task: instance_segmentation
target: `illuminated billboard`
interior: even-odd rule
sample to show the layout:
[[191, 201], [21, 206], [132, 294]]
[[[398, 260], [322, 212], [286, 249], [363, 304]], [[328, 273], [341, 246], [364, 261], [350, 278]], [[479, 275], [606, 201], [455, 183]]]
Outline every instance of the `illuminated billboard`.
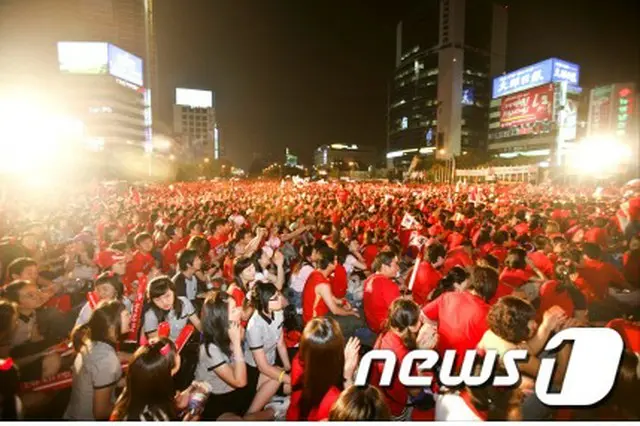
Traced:
[[553, 114], [554, 84], [550, 84], [534, 88], [527, 91], [504, 97], [501, 102], [500, 111], [500, 127], [504, 128], [517, 126], [528, 125], [533, 123], [551, 121]]
[[58, 58], [60, 71], [64, 73], [81, 74], [107, 74], [109, 66], [109, 48], [107, 43], [99, 42], [58, 42]]
[[213, 92], [204, 90], [200, 90], [181, 88], [176, 88], [176, 104], [179, 105], [192, 107], [197, 108], [209, 108], [213, 107]]
[[588, 128], [588, 136], [609, 135], [615, 135], [619, 137], [626, 137], [633, 132], [635, 109], [635, 101], [636, 95], [635, 84], [631, 83], [618, 84], [603, 86], [591, 90], [590, 97]]
[[495, 99], [542, 85], [554, 82], [566, 82], [571, 86], [578, 86], [579, 82], [580, 67], [578, 65], [555, 58], [551, 58], [498, 77], [493, 80], [493, 98]]
[[108, 55], [109, 73], [113, 76], [139, 86], [143, 86], [143, 63], [142, 59], [123, 50], [114, 45], [108, 44]]

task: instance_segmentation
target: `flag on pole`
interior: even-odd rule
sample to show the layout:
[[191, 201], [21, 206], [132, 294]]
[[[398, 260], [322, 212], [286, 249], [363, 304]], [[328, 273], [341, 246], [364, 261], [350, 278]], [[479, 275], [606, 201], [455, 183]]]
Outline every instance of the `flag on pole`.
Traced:
[[416, 228], [420, 227], [420, 225], [418, 221], [411, 215], [409, 213], [405, 213], [405, 214], [401, 222], [401, 227], [407, 229]]

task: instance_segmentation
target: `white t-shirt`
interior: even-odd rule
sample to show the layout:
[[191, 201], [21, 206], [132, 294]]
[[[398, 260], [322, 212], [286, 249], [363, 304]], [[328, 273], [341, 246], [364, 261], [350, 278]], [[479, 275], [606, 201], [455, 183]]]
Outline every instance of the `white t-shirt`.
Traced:
[[291, 288], [298, 293], [302, 293], [305, 284], [309, 276], [314, 269], [312, 265], [306, 264], [296, 273], [298, 274], [293, 274], [291, 280]]
[[348, 256], [347, 254], [343, 267], [344, 265], [345, 271], [346, 269], [347, 276], [350, 276], [355, 268], [355, 263], [359, 263], [356, 257], [351, 254], [349, 254]]
[[446, 394], [439, 394], [435, 395], [435, 421], [484, 421], [476, 415], [459, 394], [455, 393], [448, 393]]

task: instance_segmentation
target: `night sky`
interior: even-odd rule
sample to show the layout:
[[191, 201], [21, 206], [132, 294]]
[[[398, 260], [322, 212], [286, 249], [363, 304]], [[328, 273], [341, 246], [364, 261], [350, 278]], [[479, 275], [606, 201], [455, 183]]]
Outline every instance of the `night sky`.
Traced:
[[[227, 155], [238, 166], [248, 168], [255, 153], [283, 161], [285, 147], [289, 147], [306, 165], [312, 161], [312, 152], [318, 145], [337, 142], [370, 145], [383, 149], [386, 141], [386, 117], [387, 85], [394, 68], [395, 26], [402, 15], [404, 1], [326, 0], [160, 0], [156, 2], [160, 84], [164, 97], [161, 110], [162, 120], [171, 125], [171, 106], [175, 87], [210, 89], [216, 92], [217, 114]], [[553, 56], [581, 64], [581, 86], [620, 81], [640, 81], [640, 9], [638, 0], [511, 0], [509, 8], [509, 27], [507, 45], [507, 69], [511, 70]]]

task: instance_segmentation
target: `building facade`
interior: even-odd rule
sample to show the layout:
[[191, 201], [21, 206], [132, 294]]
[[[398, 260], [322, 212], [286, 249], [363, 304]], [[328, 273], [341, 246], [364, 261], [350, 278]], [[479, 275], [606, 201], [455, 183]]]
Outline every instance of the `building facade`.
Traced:
[[371, 147], [356, 145], [337, 144], [325, 145], [318, 147], [314, 153], [314, 166], [319, 169], [330, 169], [334, 167], [339, 168], [350, 168], [356, 170], [361, 170], [366, 169], [370, 166], [375, 165], [377, 158], [375, 149]]
[[407, 12], [408, 18], [398, 24], [396, 36], [396, 68], [389, 95], [387, 160], [390, 166], [408, 166], [415, 153], [432, 154], [444, 158], [460, 154], [464, 148], [486, 149], [488, 109], [491, 98], [491, 77], [504, 72], [506, 48], [507, 9], [503, 6], [491, 0], [431, 0], [418, 2]]
[[199, 158], [207, 158], [217, 160], [221, 158], [223, 154], [220, 142], [220, 134], [216, 119], [214, 95], [212, 91], [178, 88], [176, 92], [176, 101], [173, 107], [173, 129], [175, 134], [180, 136], [188, 161], [195, 161]]

